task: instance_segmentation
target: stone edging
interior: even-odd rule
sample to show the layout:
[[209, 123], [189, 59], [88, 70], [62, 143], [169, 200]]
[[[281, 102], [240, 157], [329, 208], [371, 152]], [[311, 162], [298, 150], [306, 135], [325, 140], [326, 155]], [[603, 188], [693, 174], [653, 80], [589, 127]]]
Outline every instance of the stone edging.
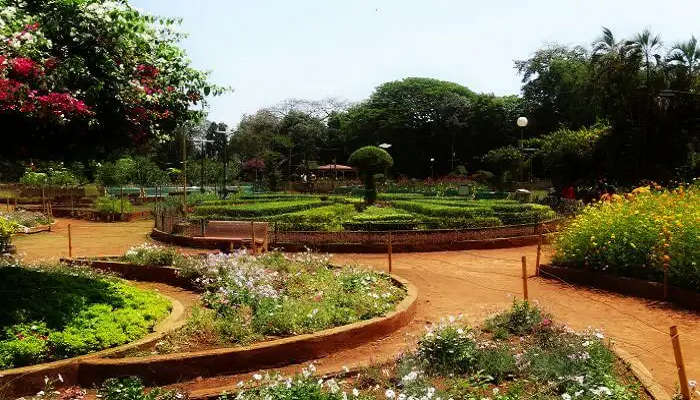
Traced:
[[119, 346], [71, 358], [45, 363], [4, 370], [0, 370], [0, 393], [4, 396], [16, 396], [31, 395], [36, 393], [45, 387], [44, 377], [55, 380], [60, 372], [64, 382], [56, 385], [58, 387], [67, 387], [79, 384], [80, 365], [90, 359], [109, 356], [140, 348], [146, 347], [159, 340], [167, 334], [183, 326], [186, 322], [184, 305], [178, 300], [164, 294], [158, 293], [171, 302], [171, 307], [170, 315], [154, 326], [153, 332], [135, 341]]
[[[663, 291], [663, 284], [634, 278], [624, 277], [587, 269], [573, 268], [554, 265], [539, 265], [540, 277], [599, 288], [627, 295], [660, 301], [664, 301]], [[669, 286], [667, 300], [684, 307], [700, 311], [700, 293], [685, 289]]]

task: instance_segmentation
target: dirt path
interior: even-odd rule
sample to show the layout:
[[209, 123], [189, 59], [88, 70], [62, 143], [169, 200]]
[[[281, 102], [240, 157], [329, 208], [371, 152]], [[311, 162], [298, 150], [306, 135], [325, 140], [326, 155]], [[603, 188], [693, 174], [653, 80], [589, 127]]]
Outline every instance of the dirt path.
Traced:
[[17, 248], [17, 255], [30, 262], [68, 257], [68, 224], [71, 224], [72, 248], [73, 257], [100, 255], [117, 255], [122, 254], [131, 247], [150, 240], [149, 235], [153, 226], [153, 220], [139, 220], [131, 222], [108, 223], [58, 218], [53, 226], [51, 232], [43, 232], [31, 235], [17, 235], [12, 239]]
[[[353, 349], [336, 353], [316, 361], [319, 374], [383, 362], [393, 358], [414, 344], [427, 325], [450, 315], [462, 315], [473, 324], [480, 323], [487, 316], [509, 306], [515, 296], [522, 297], [521, 263], [520, 257], [525, 254], [529, 260], [535, 260], [536, 246], [510, 249], [448, 252], [393, 254], [394, 273], [413, 282], [419, 289], [417, 317], [410, 325], [387, 338]], [[616, 345], [637, 357], [646, 366], [648, 373], [670, 393], [674, 393], [678, 380], [668, 330], [670, 325], [679, 325], [689, 379], [698, 379], [700, 373], [700, 314], [671, 308], [661, 304], [600, 291], [574, 287], [539, 278], [530, 278], [529, 283], [529, 296], [560, 321], [577, 330], [600, 328]], [[232, 376], [218, 377], [190, 382], [178, 386], [190, 391], [195, 396], [233, 388], [236, 383], [249, 377], [251, 373]], [[382, 269], [386, 268], [386, 255], [346, 254], [333, 257], [339, 262], [358, 262]], [[284, 373], [298, 373], [307, 363], [277, 369]], [[534, 274], [533, 265], [528, 272]]]
[[[339, 352], [317, 361], [320, 373], [371, 364], [388, 360], [413, 345], [428, 323], [439, 321], [441, 317], [461, 314], [473, 323], [478, 323], [490, 314], [509, 306], [514, 296], [521, 297], [522, 289], [520, 256], [525, 255], [530, 261], [530, 274], [534, 273], [532, 262], [535, 258], [536, 246], [508, 249], [421, 253], [395, 253], [393, 259], [394, 273], [413, 282], [419, 290], [417, 316], [410, 325], [390, 337], [350, 350]], [[561, 321], [580, 331], [588, 327], [599, 328], [621, 348], [634, 355], [647, 367], [649, 374], [665, 388], [671, 394], [677, 385], [677, 375], [668, 330], [671, 325], [678, 325], [689, 379], [700, 379], [700, 314], [676, 309], [662, 304], [600, 291], [571, 286], [540, 278], [531, 278], [529, 282], [530, 297]], [[133, 245], [145, 241], [151, 226], [150, 221], [116, 224], [104, 224], [81, 221], [71, 221], [74, 227], [74, 255], [118, 254]], [[20, 252], [24, 252], [29, 260], [67, 255], [66, 220], [57, 223], [56, 232], [43, 234], [47, 237], [24, 237], [15, 241]], [[234, 385], [247, 375], [218, 377], [185, 383], [184, 387], [197, 393], [210, 392]], [[356, 262], [386, 269], [386, 255], [346, 254], [334, 257], [337, 262]], [[288, 373], [300, 372], [302, 365], [292, 365], [281, 370]]]

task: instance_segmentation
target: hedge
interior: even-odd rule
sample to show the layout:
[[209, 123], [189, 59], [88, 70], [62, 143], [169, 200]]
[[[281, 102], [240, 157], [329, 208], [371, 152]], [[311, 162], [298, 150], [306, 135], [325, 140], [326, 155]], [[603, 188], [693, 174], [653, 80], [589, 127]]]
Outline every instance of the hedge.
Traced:
[[314, 200], [254, 203], [235, 205], [204, 205], [196, 207], [194, 211], [194, 215], [205, 216], [250, 217], [261, 217], [279, 214], [287, 213], [319, 207], [326, 204], [319, 199], [312, 199]]
[[434, 217], [463, 218], [468, 218], [487, 217], [494, 216], [494, 212], [490, 208], [480, 207], [460, 207], [439, 205], [415, 201], [395, 201], [391, 204], [397, 208], [412, 212]]

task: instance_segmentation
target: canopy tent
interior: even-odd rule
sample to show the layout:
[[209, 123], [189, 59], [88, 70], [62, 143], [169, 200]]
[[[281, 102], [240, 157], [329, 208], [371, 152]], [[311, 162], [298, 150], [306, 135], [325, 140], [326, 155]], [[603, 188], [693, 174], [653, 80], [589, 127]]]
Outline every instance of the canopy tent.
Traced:
[[321, 174], [323, 174], [327, 176], [332, 175], [337, 181], [338, 175], [339, 171], [344, 179], [345, 176], [345, 172], [350, 171], [355, 171], [352, 167], [344, 165], [336, 164], [328, 164], [326, 165], [322, 165], [315, 169]]

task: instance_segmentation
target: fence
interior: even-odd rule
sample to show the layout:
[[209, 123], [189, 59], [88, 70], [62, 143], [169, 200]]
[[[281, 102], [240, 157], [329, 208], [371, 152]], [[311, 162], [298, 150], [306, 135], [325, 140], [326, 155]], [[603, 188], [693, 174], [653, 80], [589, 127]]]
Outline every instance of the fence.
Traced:
[[[390, 233], [394, 251], [420, 251], [462, 249], [485, 247], [505, 247], [532, 244], [536, 244], [540, 236], [556, 231], [564, 220], [553, 220], [540, 223], [480, 228], [412, 230], [372, 231], [287, 231], [282, 223], [270, 222], [269, 242], [271, 247], [293, 251], [302, 250], [306, 247], [317, 250], [340, 252], [344, 251], [373, 252], [386, 250]], [[159, 212], [155, 217], [155, 229], [167, 234], [188, 237], [205, 236], [206, 221], [189, 220], [182, 216]]]

